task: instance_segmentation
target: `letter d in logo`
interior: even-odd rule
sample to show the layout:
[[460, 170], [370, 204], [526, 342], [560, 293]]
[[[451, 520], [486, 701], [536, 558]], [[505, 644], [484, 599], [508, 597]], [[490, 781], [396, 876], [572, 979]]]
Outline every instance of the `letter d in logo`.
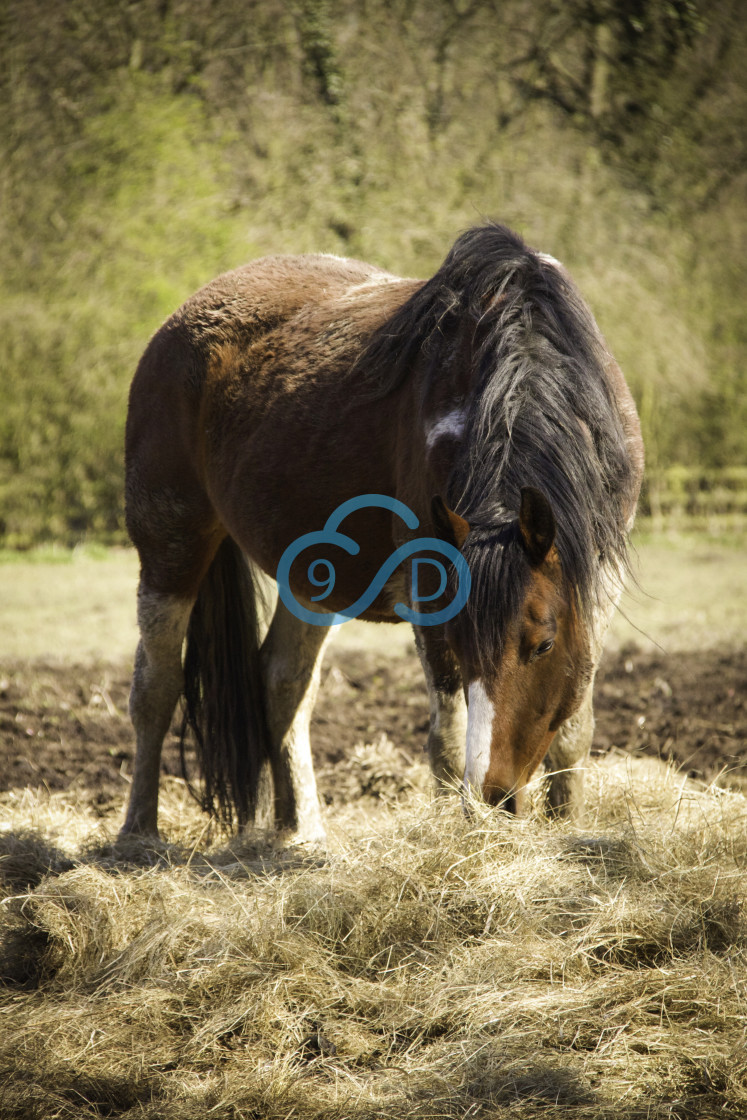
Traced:
[[[412, 602], [416, 603], [432, 601], [436, 599], [442, 594], [446, 588], [447, 582], [447, 573], [442, 563], [438, 560], [427, 558], [414, 558], [412, 562], [412, 584], [411, 588]], [[440, 581], [438, 589], [434, 593], [428, 594], [420, 594], [419, 588], [418, 573], [420, 565], [429, 565], [439, 570]]]

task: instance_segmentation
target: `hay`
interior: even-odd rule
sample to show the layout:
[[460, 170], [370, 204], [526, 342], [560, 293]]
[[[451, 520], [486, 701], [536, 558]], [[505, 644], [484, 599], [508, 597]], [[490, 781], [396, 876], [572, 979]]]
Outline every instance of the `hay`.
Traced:
[[[0, 864], [6, 896], [0, 911], [0, 974], [4, 979], [0, 1043], [0, 1115], [6, 1117], [261, 1118], [267, 1120], [333, 1118], [542, 1117], [744, 1117], [747, 1113], [747, 801], [739, 794], [695, 787], [661, 764], [612, 757], [589, 769], [590, 809], [583, 831], [533, 818], [518, 822], [474, 804], [468, 817], [454, 801], [425, 801], [416, 790], [369, 813], [333, 814], [329, 855], [281, 850], [261, 836], [232, 842], [210, 835], [178, 782], [167, 783], [164, 818], [171, 843], [117, 845], [98, 822], [64, 798], [4, 797], [6, 832], [0, 834]], [[367, 773], [390, 774], [390, 748], [380, 763], [362, 751]]]

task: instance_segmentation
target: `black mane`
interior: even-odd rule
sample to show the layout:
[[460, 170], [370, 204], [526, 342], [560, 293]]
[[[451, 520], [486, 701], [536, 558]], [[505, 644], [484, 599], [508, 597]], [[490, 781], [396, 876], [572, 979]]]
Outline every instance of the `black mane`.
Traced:
[[575, 589], [581, 609], [589, 623], [601, 593], [600, 557], [619, 570], [627, 565], [626, 518], [635, 501], [634, 473], [618, 410], [604, 368], [609, 359], [594, 320], [564, 271], [527, 247], [517, 234], [491, 223], [468, 231], [458, 239], [440, 269], [397, 311], [366, 348], [365, 363], [376, 378], [376, 395], [388, 394], [420, 365], [424, 371], [423, 404], [441, 377], [455, 378], [457, 354], [466, 352], [454, 342], [469, 332], [472, 372], [466, 434], [448, 483], [446, 501], [474, 527], [463, 548], [474, 583], [467, 611], [474, 621], [481, 653], [498, 650], [506, 621], [516, 611], [527, 572], [515, 529], [521, 488], [529, 485], [543, 491], [552, 505], [558, 526], [557, 545], [565, 575]]

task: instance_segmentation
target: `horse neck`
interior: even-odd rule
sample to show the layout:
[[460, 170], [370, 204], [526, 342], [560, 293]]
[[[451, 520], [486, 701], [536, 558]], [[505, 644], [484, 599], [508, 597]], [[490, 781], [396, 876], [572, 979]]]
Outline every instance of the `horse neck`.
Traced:
[[[464, 441], [468, 437], [467, 421], [475, 386], [475, 372], [472, 361], [471, 340], [466, 331], [461, 331], [440, 348], [436, 356], [422, 361], [411, 383], [410, 415], [419, 417], [420, 437], [424, 443], [422, 453], [426, 477], [425, 486], [432, 497], [436, 492], [446, 499], [450, 479], [462, 453]], [[411, 439], [411, 428], [407, 438]]]

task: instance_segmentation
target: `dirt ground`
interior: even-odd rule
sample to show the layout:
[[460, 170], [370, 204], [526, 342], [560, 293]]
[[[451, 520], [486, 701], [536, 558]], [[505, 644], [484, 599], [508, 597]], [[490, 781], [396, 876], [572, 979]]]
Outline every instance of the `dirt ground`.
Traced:
[[[0, 662], [0, 790], [29, 786], [74, 792], [104, 818], [120, 812], [132, 766], [133, 739], [127, 711], [130, 667], [98, 665], [81, 668], [59, 662]], [[673, 759], [687, 775], [747, 790], [747, 655], [736, 650], [651, 656], [631, 647], [605, 657], [597, 679], [595, 752], [601, 754], [614, 748]], [[312, 732], [321, 795], [329, 805], [359, 796], [392, 795], [409, 784], [408, 771], [413, 759], [422, 759], [427, 727], [427, 699], [421, 669], [414, 651], [386, 660], [379, 652], [334, 650], [327, 657]], [[164, 752], [163, 771], [172, 774], [181, 773], [176, 737], [170, 736]], [[366, 765], [365, 744], [378, 743], [378, 766]], [[382, 742], [387, 764], [381, 768]]]

